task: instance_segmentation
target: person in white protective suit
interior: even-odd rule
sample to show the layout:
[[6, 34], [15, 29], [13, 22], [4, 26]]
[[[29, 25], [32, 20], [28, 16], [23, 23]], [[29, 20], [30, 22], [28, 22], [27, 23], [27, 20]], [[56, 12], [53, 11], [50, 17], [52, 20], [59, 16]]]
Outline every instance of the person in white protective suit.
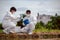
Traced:
[[24, 32], [27, 32], [28, 34], [32, 34], [34, 29], [35, 29], [35, 24], [36, 26], [37, 21], [36, 17], [35, 17], [31, 15], [31, 11], [29, 10], [27, 10], [26, 13], [26, 17], [23, 18], [23, 24], [26, 26], [21, 29], [23, 33]]
[[3, 32], [7, 34], [12, 33], [18, 32], [19, 31], [20, 33], [19, 29], [20, 31], [20, 27], [16, 27], [16, 24], [18, 20], [19, 22], [19, 18], [14, 16], [13, 14], [16, 12], [16, 8], [15, 7], [11, 7], [10, 10], [10, 12], [7, 12], [7, 13], [4, 17], [2, 22]]

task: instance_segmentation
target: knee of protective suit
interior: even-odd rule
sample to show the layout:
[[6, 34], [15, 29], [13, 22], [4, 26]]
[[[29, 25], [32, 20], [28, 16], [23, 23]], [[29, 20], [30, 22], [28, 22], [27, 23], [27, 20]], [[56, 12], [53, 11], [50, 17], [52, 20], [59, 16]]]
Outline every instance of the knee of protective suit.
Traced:
[[30, 22], [29, 27], [27, 31], [28, 33], [33, 32], [34, 28], [35, 30], [35, 25], [31, 23]]
[[30, 30], [34, 30], [35, 29], [35, 25], [32, 23], [30, 23], [29, 26]]

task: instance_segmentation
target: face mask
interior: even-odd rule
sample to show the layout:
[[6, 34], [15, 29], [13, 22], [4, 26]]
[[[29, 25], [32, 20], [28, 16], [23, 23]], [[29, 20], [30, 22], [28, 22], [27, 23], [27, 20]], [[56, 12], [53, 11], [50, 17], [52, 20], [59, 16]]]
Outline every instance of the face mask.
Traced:
[[25, 15], [29, 17], [30, 15], [31, 14], [27, 14]]

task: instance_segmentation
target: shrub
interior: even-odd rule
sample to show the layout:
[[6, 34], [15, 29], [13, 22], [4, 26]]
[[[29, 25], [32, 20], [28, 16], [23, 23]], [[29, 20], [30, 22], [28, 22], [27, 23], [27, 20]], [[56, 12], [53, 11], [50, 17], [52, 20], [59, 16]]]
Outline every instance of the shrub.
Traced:
[[42, 22], [37, 22], [36, 27], [36, 29], [42, 29], [40, 28], [44, 27], [44, 23], [41, 21]]
[[46, 24], [46, 28], [49, 29], [60, 29], [60, 16], [53, 16], [51, 17], [52, 21], [50, 21]]
[[2, 23], [0, 23], [0, 29], [4, 29], [2, 27]]

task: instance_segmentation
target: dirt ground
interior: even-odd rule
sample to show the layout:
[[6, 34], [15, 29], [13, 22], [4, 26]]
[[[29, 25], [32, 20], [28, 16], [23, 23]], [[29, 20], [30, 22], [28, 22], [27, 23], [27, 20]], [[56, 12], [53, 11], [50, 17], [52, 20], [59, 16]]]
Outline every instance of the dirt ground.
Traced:
[[0, 40], [21, 40], [19, 39], [24, 40], [60, 40], [60, 33], [56, 32], [42, 32], [38, 33], [34, 33], [30, 35], [29, 35], [25, 33], [20, 33], [12, 34], [8, 34], [0, 33]]

